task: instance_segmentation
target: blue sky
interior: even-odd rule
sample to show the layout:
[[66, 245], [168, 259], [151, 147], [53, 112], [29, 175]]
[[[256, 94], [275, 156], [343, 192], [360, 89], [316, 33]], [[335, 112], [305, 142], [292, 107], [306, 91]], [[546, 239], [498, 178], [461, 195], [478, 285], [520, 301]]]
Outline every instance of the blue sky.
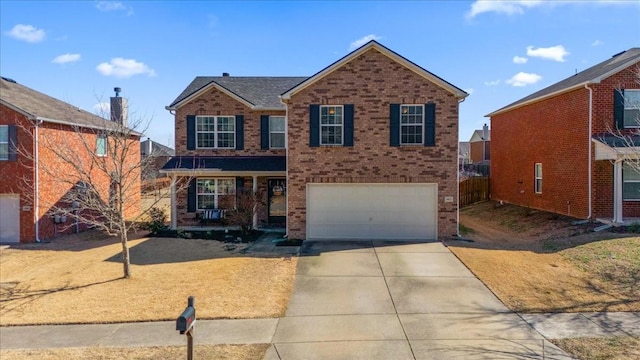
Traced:
[[466, 140], [488, 120], [484, 115], [509, 103], [598, 63], [621, 51], [640, 46], [640, 1], [485, 1], [303, 2], [131, 1], [1, 1], [0, 5], [0, 74], [32, 88], [90, 111], [97, 111], [100, 101], [108, 102], [115, 86], [119, 86], [129, 101], [131, 117], [151, 121], [146, 134], [155, 141], [174, 146], [173, 117], [165, 109], [196, 76], [216, 76], [228, 71], [233, 76], [309, 76], [345, 55], [360, 43], [372, 38], [471, 94], [460, 106], [460, 140]]

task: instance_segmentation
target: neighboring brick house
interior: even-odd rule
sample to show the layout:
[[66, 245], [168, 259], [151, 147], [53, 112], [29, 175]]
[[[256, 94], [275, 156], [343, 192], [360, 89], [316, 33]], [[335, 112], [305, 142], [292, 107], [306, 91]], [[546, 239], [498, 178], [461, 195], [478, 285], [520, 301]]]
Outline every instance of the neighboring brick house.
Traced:
[[[102, 135], [100, 129], [112, 129], [113, 123], [76, 107], [19, 84], [12, 79], [1, 78], [0, 83], [0, 242], [33, 242], [49, 239], [61, 233], [81, 231], [87, 228], [85, 224], [71, 224], [71, 220], [51, 213], [51, 209], [58, 206], [67, 206], [64, 197], [70, 191], [74, 191], [73, 186], [63, 187], [60, 179], [73, 180], [74, 172], [54, 151], [59, 147], [44, 145], [61, 144], [87, 168], [95, 157], [87, 154], [87, 144], [96, 145], [92, 151], [107, 152], [108, 138]], [[100, 193], [108, 197], [110, 183], [109, 178], [98, 172], [92, 172], [92, 184], [99, 188]], [[127, 215], [133, 217], [140, 212], [139, 193], [131, 195]], [[128, 159], [137, 164], [141, 158], [134, 156]], [[138, 143], [140, 137], [134, 136], [130, 141]], [[80, 136], [84, 137], [85, 141], [80, 141]]]
[[166, 176], [166, 174], [162, 174], [158, 171], [169, 161], [171, 157], [175, 156], [175, 150], [169, 147], [154, 141], [149, 138], [140, 143], [140, 148], [141, 158], [145, 165], [142, 171], [142, 180], [153, 179]]
[[266, 208], [258, 212], [256, 221], [265, 224], [285, 222], [289, 238], [326, 239], [434, 239], [457, 234], [458, 113], [459, 103], [467, 96], [465, 92], [406, 59], [375, 41], [371, 41], [310, 77], [285, 78], [261, 77], [197, 77], [167, 109], [175, 112], [177, 155], [162, 170], [173, 176], [195, 176], [188, 191], [174, 195], [172, 227], [194, 225], [195, 212], [220, 206], [222, 197], [232, 196], [238, 186], [266, 189]]
[[492, 199], [585, 219], [603, 219], [621, 223], [624, 219], [640, 217], [640, 176], [625, 161], [636, 159], [640, 154], [638, 131], [639, 125], [640, 81], [640, 48], [633, 48], [489, 114], [492, 131], [491, 187]]
[[488, 164], [490, 160], [490, 155], [491, 133], [486, 124], [485, 124], [481, 130], [475, 130], [472, 136], [469, 141], [469, 147], [471, 163], [474, 164]]

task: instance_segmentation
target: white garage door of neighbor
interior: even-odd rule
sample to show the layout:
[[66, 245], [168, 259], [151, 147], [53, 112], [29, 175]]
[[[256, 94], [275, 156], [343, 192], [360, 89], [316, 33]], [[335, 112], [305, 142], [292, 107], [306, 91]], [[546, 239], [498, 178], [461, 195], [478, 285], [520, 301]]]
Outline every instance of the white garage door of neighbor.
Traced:
[[327, 239], [362, 239], [385, 240], [432, 240], [437, 238], [437, 184], [307, 184], [307, 238], [316, 240]]
[[0, 194], [0, 242], [20, 242], [19, 198], [20, 197], [12, 195], [4, 195]]

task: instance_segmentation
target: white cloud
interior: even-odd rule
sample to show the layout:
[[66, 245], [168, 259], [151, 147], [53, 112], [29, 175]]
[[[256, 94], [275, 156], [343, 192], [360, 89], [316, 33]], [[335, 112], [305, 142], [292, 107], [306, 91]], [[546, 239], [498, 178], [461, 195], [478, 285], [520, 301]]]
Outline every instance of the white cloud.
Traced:
[[495, 12], [501, 14], [511, 15], [518, 14], [523, 14], [525, 9], [537, 6], [542, 5], [542, 1], [538, 0], [519, 0], [513, 1], [491, 0], [476, 0], [471, 6], [471, 8], [466, 15], [467, 18], [472, 18], [480, 14], [490, 12]]
[[110, 113], [110, 103], [108, 102], [100, 102], [92, 106], [94, 113], [100, 116], [107, 117]]
[[515, 87], [521, 87], [537, 83], [537, 82], [543, 78], [539, 74], [520, 72], [505, 82]]
[[133, 8], [125, 5], [121, 2], [117, 1], [99, 1], [97, 2], [96, 3], [96, 8], [99, 10], [103, 12], [118, 11], [122, 11], [126, 12], [127, 15], [132, 15], [133, 13]]
[[120, 78], [128, 78], [137, 75], [145, 74], [150, 77], [157, 76], [156, 72], [147, 65], [134, 59], [126, 59], [118, 57], [119, 58], [114, 58], [109, 62], [104, 62], [98, 65], [96, 69], [102, 74], [106, 76], [114, 76]]
[[351, 51], [356, 49], [367, 43], [372, 40], [379, 40], [382, 38], [374, 34], [370, 34], [363, 37], [351, 43], [350, 46], [349, 50]]
[[596, 40], [590, 45], [595, 46], [599, 46], [603, 44], [604, 43], [600, 40]]
[[474, 88], [468, 88], [463, 90], [468, 93], [470, 95], [474, 93], [475, 92]]
[[525, 64], [528, 60], [529, 59], [525, 57], [515, 56], [514, 55], [513, 61], [514, 63], [519, 64]]
[[499, 79], [498, 80], [486, 81], [483, 83], [487, 86], [496, 86], [500, 84], [502, 82]]
[[565, 62], [565, 57], [571, 54], [561, 45], [545, 48], [537, 48], [537, 49], [532, 46], [527, 46], [527, 55], [531, 57], [538, 57], [543, 59], [556, 61], [561, 62]]
[[80, 54], [72, 54], [68, 53], [66, 54], [60, 55], [56, 57], [51, 61], [54, 63], [63, 64], [68, 63], [75, 62], [80, 60], [81, 56]]
[[43, 29], [39, 29], [31, 25], [17, 24], [9, 31], [6, 34], [16, 39], [26, 41], [32, 43], [43, 41], [47, 35]]

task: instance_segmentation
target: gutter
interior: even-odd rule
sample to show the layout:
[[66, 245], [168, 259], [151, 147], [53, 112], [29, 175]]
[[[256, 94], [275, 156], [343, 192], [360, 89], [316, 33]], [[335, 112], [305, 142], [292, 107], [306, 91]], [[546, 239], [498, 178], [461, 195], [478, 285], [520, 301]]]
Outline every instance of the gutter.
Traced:
[[[460, 170], [460, 161], [459, 157], [460, 151], [460, 141], [457, 141], [457, 154], [456, 158], [457, 160], [456, 167], [457, 171], [456, 186], [456, 197], [457, 201], [456, 214], [456, 222], [457, 226], [456, 233], [456, 237], [461, 238], [460, 229], [460, 216], [459, 192]], [[466, 96], [458, 99], [458, 105], [466, 100]], [[459, 119], [458, 121], [458, 131], [459, 129]]]

